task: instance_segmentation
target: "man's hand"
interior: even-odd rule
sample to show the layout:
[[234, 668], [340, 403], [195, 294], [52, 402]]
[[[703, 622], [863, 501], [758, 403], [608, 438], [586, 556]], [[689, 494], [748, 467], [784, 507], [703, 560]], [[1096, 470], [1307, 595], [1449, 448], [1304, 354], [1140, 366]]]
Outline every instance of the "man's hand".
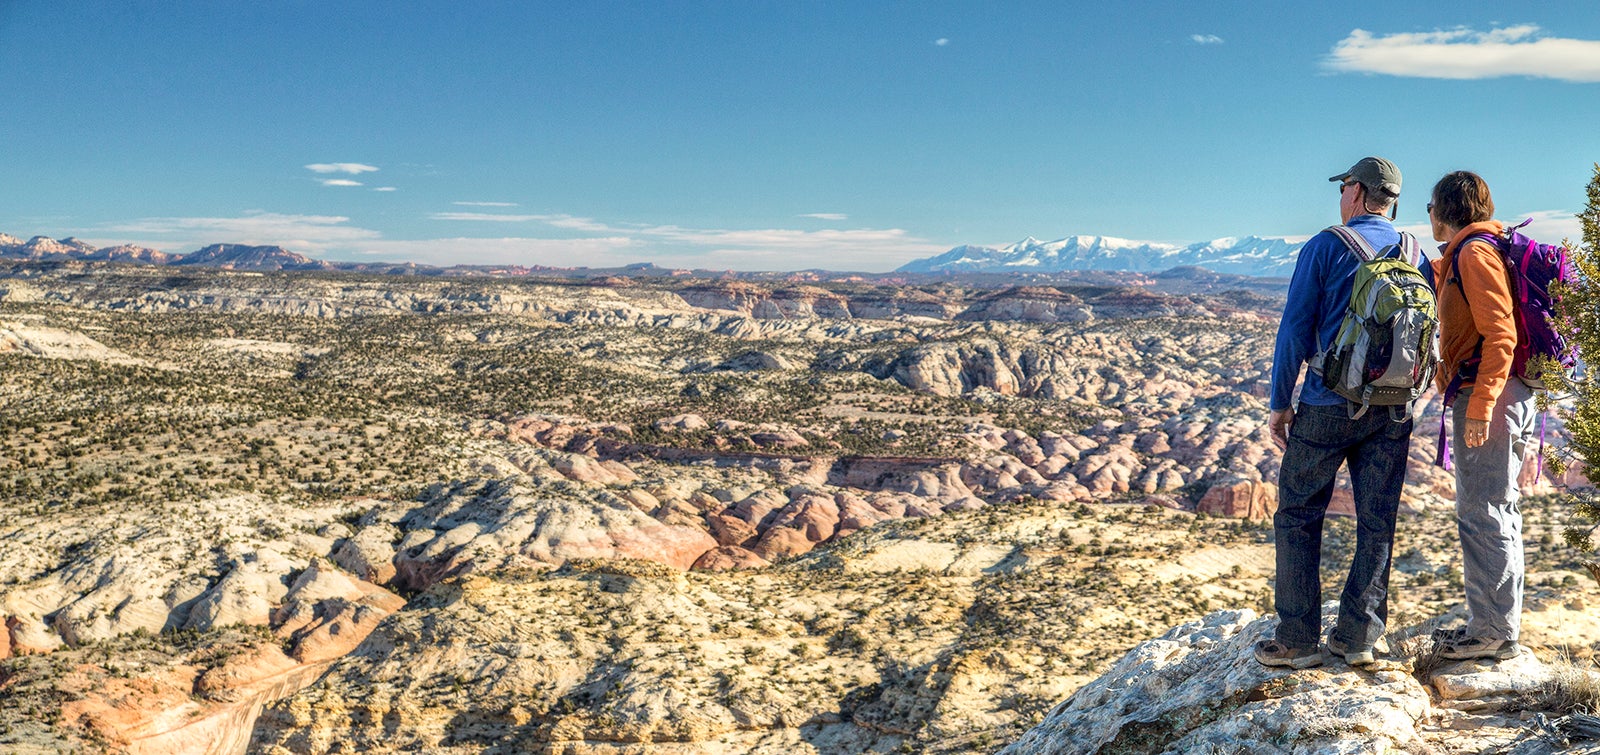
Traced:
[[1271, 411], [1269, 422], [1269, 430], [1276, 445], [1281, 449], [1286, 449], [1288, 444], [1288, 432], [1294, 420], [1294, 413], [1292, 409]]
[[1488, 422], [1484, 420], [1469, 419], [1465, 421], [1463, 430], [1464, 442], [1467, 447], [1474, 448], [1483, 446], [1487, 439], [1488, 427]]

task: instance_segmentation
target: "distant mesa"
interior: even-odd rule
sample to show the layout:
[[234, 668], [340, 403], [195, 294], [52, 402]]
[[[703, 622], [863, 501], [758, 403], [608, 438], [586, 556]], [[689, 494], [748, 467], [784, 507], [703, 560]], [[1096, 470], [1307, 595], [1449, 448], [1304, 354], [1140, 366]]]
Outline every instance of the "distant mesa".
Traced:
[[71, 237], [58, 241], [42, 236], [35, 236], [24, 243], [14, 237], [5, 236], [5, 240], [9, 240], [7, 255], [29, 259], [41, 259], [59, 256], [84, 256], [94, 251], [94, 247]]
[[87, 255], [86, 259], [141, 264], [168, 264], [174, 260], [176, 256], [145, 247], [125, 244], [101, 248]]
[[277, 246], [254, 246], [235, 244], [214, 244], [175, 259], [168, 263], [174, 265], [188, 265], [245, 270], [330, 270], [335, 268], [329, 263], [313, 259]]
[[0, 234], [0, 259], [14, 259], [48, 261], [103, 261], [144, 264], [209, 267], [227, 269], [261, 271], [294, 270], [332, 270], [336, 266], [277, 246], [256, 246], [236, 244], [214, 244], [184, 255], [174, 255], [150, 248], [126, 244], [99, 248], [75, 238], [56, 240], [43, 236], [35, 236], [25, 242], [13, 236]]

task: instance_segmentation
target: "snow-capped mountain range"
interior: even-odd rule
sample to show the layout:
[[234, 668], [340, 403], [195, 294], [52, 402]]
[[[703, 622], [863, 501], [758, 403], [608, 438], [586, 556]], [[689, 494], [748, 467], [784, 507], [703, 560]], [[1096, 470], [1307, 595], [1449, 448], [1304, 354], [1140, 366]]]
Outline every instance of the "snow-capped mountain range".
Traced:
[[1303, 243], [1263, 237], [1224, 238], [1182, 246], [1173, 244], [1137, 241], [1101, 236], [1072, 236], [1060, 240], [1045, 242], [1031, 237], [1004, 247], [963, 245], [937, 256], [916, 260], [898, 268], [896, 272], [980, 272], [985, 273], [1030, 272], [1042, 273], [1087, 270], [1150, 272], [1185, 266], [1203, 267], [1215, 272], [1256, 276], [1288, 277], [1292, 272], [1298, 252]]
[[[1081, 271], [1110, 272], [1157, 272], [1182, 267], [1200, 267], [1216, 273], [1265, 277], [1289, 277], [1303, 242], [1261, 237], [1225, 238], [1188, 245], [1136, 241], [1102, 236], [1074, 236], [1046, 243], [1031, 237], [1004, 247], [962, 245], [936, 256], [915, 260], [896, 269], [899, 273], [1055, 273]], [[311, 258], [274, 245], [214, 244], [186, 254], [173, 254], [134, 245], [96, 247], [73, 237], [57, 240], [39, 235], [25, 241], [0, 232], [0, 259], [101, 261], [161, 265], [215, 267], [239, 270], [370, 270], [410, 272], [417, 266], [404, 264], [331, 263]]]

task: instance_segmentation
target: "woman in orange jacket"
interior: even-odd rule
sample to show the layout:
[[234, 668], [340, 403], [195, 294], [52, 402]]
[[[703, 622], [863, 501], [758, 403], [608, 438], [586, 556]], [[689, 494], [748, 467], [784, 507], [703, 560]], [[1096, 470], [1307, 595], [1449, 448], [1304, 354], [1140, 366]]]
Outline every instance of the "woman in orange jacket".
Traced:
[[1434, 238], [1443, 243], [1440, 258], [1434, 261], [1440, 322], [1441, 364], [1438, 374], [1439, 388], [1449, 396], [1452, 385], [1459, 388], [1453, 399], [1451, 444], [1456, 448], [1456, 510], [1463, 554], [1463, 577], [1469, 615], [1466, 627], [1438, 632], [1442, 658], [1509, 658], [1517, 656], [1524, 581], [1524, 562], [1518, 479], [1536, 413], [1532, 389], [1510, 373], [1517, 337], [1508, 269], [1494, 239], [1504, 230], [1502, 224], [1492, 219], [1494, 204], [1485, 181], [1473, 172], [1459, 171], [1445, 175], [1434, 187], [1428, 210]]

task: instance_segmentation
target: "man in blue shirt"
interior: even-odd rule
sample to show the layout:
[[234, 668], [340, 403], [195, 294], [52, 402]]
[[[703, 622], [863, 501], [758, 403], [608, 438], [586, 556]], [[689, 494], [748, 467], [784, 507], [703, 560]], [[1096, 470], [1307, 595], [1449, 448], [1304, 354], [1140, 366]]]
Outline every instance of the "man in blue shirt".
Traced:
[[[1260, 642], [1254, 652], [1259, 663], [1304, 669], [1324, 662], [1320, 644], [1321, 593], [1319, 575], [1322, 527], [1340, 463], [1348, 463], [1358, 521], [1357, 544], [1328, 648], [1354, 666], [1373, 662], [1373, 646], [1385, 631], [1388, 609], [1387, 590], [1399, 496], [1403, 484], [1412, 428], [1409, 407], [1379, 407], [1353, 419], [1346, 400], [1325, 386], [1319, 373], [1308, 372], [1296, 408], [1290, 403], [1303, 366], [1333, 342], [1348, 303], [1359, 259], [1336, 234], [1325, 229], [1301, 248], [1277, 335], [1272, 373], [1269, 429], [1275, 442], [1285, 450], [1279, 477], [1279, 508], [1274, 518], [1276, 561], [1275, 608], [1281, 620], [1273, 640]], [[1341, 221], [1380, 250], [1400, 241], [1391, 219], [1401, 184], [1401, 172], [1387, 159], [1369, 156], [1329, 181], [1339, 182]], [[1425, 278], [1433, 285], [1431, 265], [1421, 265]]]

